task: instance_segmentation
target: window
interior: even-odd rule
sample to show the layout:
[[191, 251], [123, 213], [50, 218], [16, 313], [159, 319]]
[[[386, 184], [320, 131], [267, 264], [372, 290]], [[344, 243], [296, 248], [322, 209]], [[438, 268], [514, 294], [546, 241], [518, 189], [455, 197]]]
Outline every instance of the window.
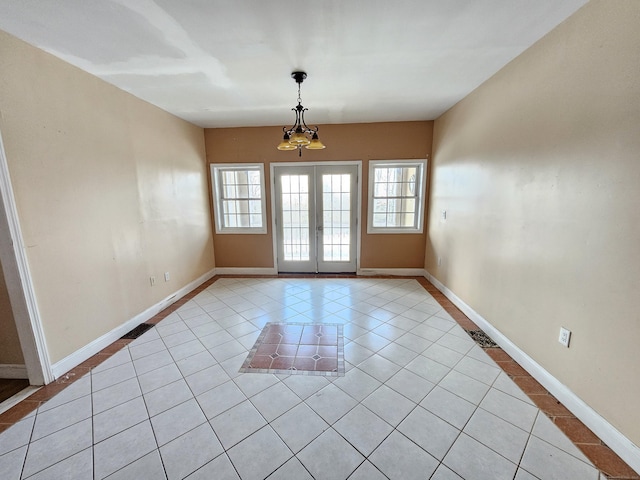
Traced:
[[212, 164], [211, 169], [215, 214], [216, 233], [223, 234], [229, 233], [242, 234], [257, 234], [266, 233], [264, 170], [263, 164]]
[[423, 227], [424, 194], [426, 179], [426, 160], [413, 160], [409, 161], [369, 161], [369, 200], [367, 233], [422, 233]]

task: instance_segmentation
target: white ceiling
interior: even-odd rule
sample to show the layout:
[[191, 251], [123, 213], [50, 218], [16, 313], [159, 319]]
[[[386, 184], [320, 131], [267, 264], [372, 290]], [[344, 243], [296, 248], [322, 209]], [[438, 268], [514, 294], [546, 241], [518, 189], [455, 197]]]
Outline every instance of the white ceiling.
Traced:
[[0, 0], [0, 28], [169, 112], [203, 127], [282, 125], [291, 123], [298, 90], [289, 73], [300, 68], [309, 74], [302, 86], [302, 98], [309, 124], [418, 120], [435, 119], [579, 8], [588, 0], [319, 0], [315, 1], [239, 0]]

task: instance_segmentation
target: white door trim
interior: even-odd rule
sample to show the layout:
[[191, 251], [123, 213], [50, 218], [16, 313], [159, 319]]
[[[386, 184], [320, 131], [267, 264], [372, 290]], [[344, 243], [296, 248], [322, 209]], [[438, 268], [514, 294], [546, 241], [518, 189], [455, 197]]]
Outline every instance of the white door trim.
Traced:
[[310, 166], [353, 165], [357, 166], [357, 217], [358, 221], [356, 227], [356, 272], [360, 271], [361, 242], [362, 222], [362, 160], [349, 160], [347, 161], [302, 162], [274, 162], [270, 163], [269, 172], [269, 183], [271, 210], [271, 230], [272, 234], [273, 270], [278, 273], [277, 260], [276, 215], [275, 180], [274, 167], [285, 166]]
[[47, 350], [45, 338], [27, 258], [11, 181], [1, 133], [0, 134], [0, 259], [3, 269], [9, 296], [24, 358], [29, 380], [32, 385], [41, 385], [50, 383], [55, 379], [52, 372], [50, 358]]

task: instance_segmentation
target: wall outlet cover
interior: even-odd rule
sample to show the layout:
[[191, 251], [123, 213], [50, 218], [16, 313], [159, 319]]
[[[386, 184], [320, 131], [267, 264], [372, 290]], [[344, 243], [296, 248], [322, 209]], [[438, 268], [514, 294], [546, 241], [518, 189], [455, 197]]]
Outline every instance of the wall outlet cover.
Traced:
[[571, 331], [561, 326], [559, 338], [558, 340], [559, 342], [560, 343], [566, 347], [569, 347], [570, 339], [571, 335]]

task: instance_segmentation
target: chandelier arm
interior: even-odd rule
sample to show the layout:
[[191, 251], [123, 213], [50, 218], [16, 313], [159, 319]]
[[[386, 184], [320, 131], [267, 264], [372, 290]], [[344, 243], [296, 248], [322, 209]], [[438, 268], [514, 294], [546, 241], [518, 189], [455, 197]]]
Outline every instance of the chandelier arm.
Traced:
[[304, 117], [304, 112], [308, 110], [309, 109], [305, 108], [302, 110], [301, 117], [301, 127], [303, 127], [305, 133], [317, 133], [318, 129], [318, 126], [315, 126], [315, 129], [309, 127], [306, 123]]

